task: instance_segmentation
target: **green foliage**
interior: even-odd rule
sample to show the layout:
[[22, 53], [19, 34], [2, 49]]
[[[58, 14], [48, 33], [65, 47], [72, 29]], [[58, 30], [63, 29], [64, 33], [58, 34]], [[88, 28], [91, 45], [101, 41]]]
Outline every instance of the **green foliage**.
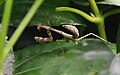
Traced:
[[10, 46], [10, 49], [8, 51], [4, 50], [3, 51], [5, 44], [6, 41], [5, 40], [8, 28], [8, 25], [10, 21], [11, 12], [12, 8], [12, 5], [13, 1], [11, 0], [6, 0], [5, 4], [4, 11], [2, 19], [2, 24], [1, 22], [2, 26], [1, 24], [0, 38], [0, 75], [3, 75], [3, 66], [5, 59], [7, 56], [7, 55], [9, 52], [11, 48]]
[[[63, 0], [65, 1], [57, 0], [52, 0], [54, 1], [49, 0], [45, 0], [41, 7], [42, 8], [39, 8], [35, 15], [29, 24], [29, 26], [33, 26], [35, 25], [42, 24], [52, 26], [57, 26], [61, 24], [66, 24], [79, 25], [83, 25], [85, 22], [86, 21], [82, 19], [76, 15], [72, 13], [68, 12], [56, 12], [55, 9], [56, 7], [61, 6], [70, 6], [69, 0]], [[14, 0], [13, 10], [12, 13], [11, 22], [10, 26], [15, 26], [17, 27], [20, 22], [25, 15], [27, 13], [34, 1], [35, 0], [28, 1], [30, 0]], [[20, 14], [15, 14], [18, 13]], [[18, 9], [19, 8], [21, 9]]]
[[27, 14], [20, 24], [20, 25], [13, 35], [10, 39], [10, 41], [5, 45], [3, 44], [5, 44], [4, 40], [5, 42], [5, 37], [7, 33], [9, 21], [10, 21], [11, 13], [13, 2], [13, 0], [6, 0], [5, 4], [4, 11], [2, 18], [2, 27], [0, 35], [0, 43], [1, 41], [0, 46], [0, 75], [3, 75], [4, 71], [3, 73], [3, 65], [5, 60], [7, 56], [10, 51], [10, 50], [13, 46], [23, 31], [28, 24], [31, 19], [37, 10], [40, 5], [42, 4], [43, 0], [39, 0], [35, 1], [35, 2], [28, 13]]
[[[69, 42], [63, 41], [54, 42], [41, 44], [36, 45], [25, 48], [16, 52], [15, 51], [16, 64], [16, 68], [15, 74], [18, 75], [35, 75], [33, 74], [40, 75], [65, 75], [63, 74], [72, 75], [78, 75], [83, 74], [81, 75], [86, 75], [92, 72], [99, 72], [101, 71], [109, 68], [110, 63], [112, 60], [114, 56], [111, 49], [107, 46], [107, 44], [102, 41], [101, 41], [97, 39], [84, 39], [80, 41], [79, 41], [78, 45], [77, 45], [70, 41]], [[64, 53], [62, 52], [63, 50], [64, 52]]]
[[[83, 38], [82, 40], [79, 40], [77, 46], [74, 42], [70, 41], [69, 42], [64, 40], [59, 41], [55, 41], [47, 43], [41, 43], [36, 45], [32, 45], [28, 47], [22, 49], [15, 52], [15, 69], [14, 74], [17, 75], [97, 75], [115, 75], [116, 64], [118, 64], [117, 68], [119, 68], [120, 67], [119, 62], [119, 58], [120, 58], [119, 54], [116, 54], [117, 50], [119, 53], [120, 47], [120, 28], [119, 26], [117, 37], [117, 44], [112, 44], [106, 43], [106, 42], [99, 39], [87, 39]], [[120, 13], [120, 9], [119, 8], [120, 4], [120, 0], [96, 0], [96, 4], [94, 3], [92, 5], [92, 0], [49, 0], [45, 0], [42, 5], [41, 5], [42, 1], [40, 0], [40, 4], [38, 4], [37, 0], [36, 1], [37, 6], [35, 6], [31, 9], [31, 8], [32, 4], [33, 6], [34, 0], [14, 0], [12, 15], [11, 20], [9, 25], [14, 27], [18, 27], [16, 32], [13, 35], [9, 42], [5, 47], [3, 52], [6, 51], [5, 54], [9, 53], [9, 49], [15, 44], [20, 35], [26, 27], [27, 25], [30, 26], [35, 26], [39, 24], [41, 24], [51, 26], [58, 26], [62, 24], [67, 24], [78, 25], [78, 30], [81, 31], [86, 24], [92, 24], [88, 21], [92, 19], [96, 20], [93, 23], [99, 25], [99, 31], [103, 31], [102, 35], [105, 31], [104, 26], [104, 19], [109, 16]], [[77, 5], [81, 5], [77, 8], [83, 12], [82, 14], [88, 14], [90, 18], [86, 20], [84, 19], [88, 18], [88, 16], [83, 18], [83, 17], [80, 13], [80, 16], [73, 13], [64, 11], [65, 12], [59, 12], [54, 9], [57, 7], [73, 7]], [[4, 3], [0, 8], [0, 19], [2, 19]], [[87, 10], [90, 6], [91, 7], [91, 11]], [[98, 9], [96, 5], [97, 3], [100, 7]], [[37, 10], [38, 6], [40, 5], [42, 6]], [[4, 54], [5, 53], [1, 53], [0, 55], [2, 58], [2, 54]], [[0, 58], [0, 62], [1, 64], [1, 60], [5, 60]], [[0, 75], [2, 75], [1, 72], [1, 68], [0, 71]], [[0, 2], [1, 4], [3, 0], [1, 0]], [[8, 20], [11, 17], [7, 17]], [[100, 26], [101, 24], [102, 28], [101, 30]], [[120, 72], [116, 74], [120, 75]], [[2, 67], [0, 64], [0, 68]], [[4, 45], [4, 43], [1, 44]], [[27, 41], [22, 41], [25, 42]]]

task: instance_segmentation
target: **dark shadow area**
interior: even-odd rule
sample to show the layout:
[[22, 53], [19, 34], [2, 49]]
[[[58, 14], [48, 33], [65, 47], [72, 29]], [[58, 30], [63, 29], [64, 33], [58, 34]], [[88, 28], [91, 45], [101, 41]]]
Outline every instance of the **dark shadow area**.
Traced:
[[[48, 37], [47, 33], [45, 29], [41, 29], [39, 32], [36, 27], [37, 26], [31, 26], [33, 27], [28, 27], [26, 28], [17, 42], [14, 47], [14, 50], [18, 50], [28, 46], [34, 45], [39, 43], [34, 40], [35, 35], [36, 36], [44, 37]], [[105, 27], [108, 40], [109, 41], [113, 43], [116, 43], [116, 39], [118, 27], [120, 19], [120, 14], [116, 14], [118, 15], [114, 15], [110, 17], [106, 18], [105, 23], [106, 26]], [[97, 29], [96, 26], [91, 23], [90, 24], [89, 23], [87, 27], [86, 25], [85, 31], [84, 29], [83, 35], [85, 35], [89, 33], [93, 33], [97, 35], [98, 35]], [[51, 30], [52, 35], [54, 39], [54, 40], [61, 39], [64, 37], [59, 34], [52, 31]], [[13, 33], [16, 29], [16, 27], [14, 27], [10, 26], [9, 29], [8, 34], [9, 39]], [[67, 33], [72, 34], [72, 33], [67, 30], [66, 29], [61, 27], [62, 26], [57, 26], [53, 28], [63, 31]], [[81, 38], [81, 35], [80, 36]]]

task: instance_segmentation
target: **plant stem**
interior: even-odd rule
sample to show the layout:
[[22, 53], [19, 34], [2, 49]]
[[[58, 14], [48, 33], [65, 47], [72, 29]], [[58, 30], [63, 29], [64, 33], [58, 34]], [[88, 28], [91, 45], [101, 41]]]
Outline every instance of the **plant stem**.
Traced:
[[[30, 21], [39, 7], [42, 3], [44, 1], [42, 0], [35, 0], [35, 2], [32, 6], [28, 13], [27, 14], [23, 19], [18, 27], [14, 33], [5, 47], [4, 47], [2, 55], [0, 55], [1, 56], [0, 59], [0, 70], [2, 70], [5, 59], [7, 56], [10, 50], [14, 45], [22, 33], [23, 31]], [[2, 75], [1, 72], [0, 74]], [[9, 1], [10, 0], [8, 0], [8, 1]]]
[[3, 75], [3, 66], [5, 58], [4, 60], [3, 57], [4, 56], [2, 56], [4, 51], [3, 48], [4, 48], [5, 38], [8, 30], [8, 26], [10, 19], [11, 12], [12, 8], [13, 0], [6, 0], [4, 10], [2, 21], [2, 29], [0, 35], [0, 75]]
[[[97, 7], [94, 7], [98, 10], [96, 11], [94, 10], [96, 14], [97, 17], [94, 17], [90, 16], [84, 12], [80, 10], [74, 8], [66, 7], [59, 7], [55, 9], [57, 10], [55, 11], [68, 11], [76, 13], [80, 15], [89, 21], [96, 24], [98, 28], [99, 33], [102, 38], [106, 40], [106, 35], [104, 25], [104, 20], [103, 15], [102, 17], [100, 12], [99, 14], [99, 11]], [[92, 5], [93, 5], [93, 4], [92, 3]], [[95, 5], [94, 4], [94, 6], [95, 6]], [[92, 7], [92, 9], [93, 9], [93, 8]]]
[[95, 15], [95, 17], [90, 16], [84, 12], [80, 10], [74, 8], [66, 7], [60, 7], [56, 8], [56, 11], [68, 11], [76, 13], [80, 15], [89, 21], [96, 24], [97, 25], [100, 37], [101, 37], [106, 40], [107, 40], [104, 26], [104, 19], [97, 6], [95, 0], [88, 0], [90, 5], [93, 12], [93, 15]]
[[10, 21], [10, 17], [12, 8], [13, 0], [6, 0], [3, 14], [2, 21], [2, 27], [0, 35], [0, 54], [2, 51], [4, 46], [6, 34], [7, 34], [9, 21]]
[[102, 17], [100, 22], [95, 25], [97, 25], [99, 34], [103, 39], [107, 40], [106, 33], [105, 32], [104, 19], [102, 19]]
[[96, 4], [95, 0], [88, 0], [91, 8], [95, 16], [97, 17], [101, 16], [101, 14]]
[[101, 37], [106, 40], [107, 40], [106, 35], [105, 28], [103, 15], [101, 14], [96, 4], [95, 0], [88, 0], [90, 4], [91, 8], [93, 12], [96, 17], [96, 19], [97, 17], [99, 21], [97, 23], [93, 22], [97, 25], [100, 37]]
[[111, 10], [107, 12], [104, 14], [103, 13], [104, 18], [108, 17], [112, 15], [120, 13], [120, 9], [115, 9]]
[[11, 50], [11, 46], [12, 48], [22, 33], [25, 28], [28, 24], [34, 15], [37, 10], [41, 4], [42, 4], [43, 0], [36, 0], [35, 3], [34, 3], [29, 11], [23, 19], [14, 33], [10, 39], [8, 43], [4, 49], [6, 51], [3, 53], [7, 53], [10, 48]]
[[54, 10], [59, 11], [68, 11], [76, 13], [80, 15], [86, 19], [91, 22], [96, 22], [95, 18], [94, 18], [90, 16], [84, 12], [80, 10], [74, 8], [68, 7], [58, 7]]

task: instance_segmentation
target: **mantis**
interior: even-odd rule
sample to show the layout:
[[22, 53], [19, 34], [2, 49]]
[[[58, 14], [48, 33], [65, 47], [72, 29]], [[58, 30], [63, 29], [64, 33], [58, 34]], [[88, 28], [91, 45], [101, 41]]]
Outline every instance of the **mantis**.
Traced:
[[36, 36], [34, 38], [36, 41], [40, 43], [49, 42], [53, 41], [53, 39], [52, 35], [50, 31], [53, 31], [60, 34], [68, 40], [71, 40], [77, 44], [77, 40], [76, 40], [79, 36], [79, 32], [77, 28], [75, 26], [71, 25], [62, 25], [62, 27], [66, 28], [68, 30], [73, 33], [73, 35], [66, 33], [60, 30], [55, 29], [49, 26], [43, 25], [38, 25], [37, 28], [39, 31], [42, 27], [43, 28], [47, 30], [47, 33], [49, 37], [47, 38], [40, 37]]
[[45, 37], [41, 37], [35, 36], [34, 39], [38, 42], [40, 43], [51, 42], [53, 41], [53, 39], [52, 35], [50, 31], [53, 31], [59, 34], [60, 34], [68, 40], [72, 40], [77, 46], [79, 40], [80, 40], [91, 35], [92, 35], [100, 39], [105, 42], [109, 43], [109, 44], [111, 43], [106, 40], [100, 37], [93, 33], [89, 33], [79, 38], [78, 39], [79, 35], [79, 32], [77, 28], [75, 26], [71, 25], [63, 24], [61, 25], [62, 27], [67, 29], [68, 30], [73, 33], [73, 35], [71, 34], [66, 33], [60, 30], [58, 30], [49, 26], [39, 24], [37, 27], [37, 28], [40, 32], [41, 28], [43, 28], [47, 30], [48, 37], [47, 38]]

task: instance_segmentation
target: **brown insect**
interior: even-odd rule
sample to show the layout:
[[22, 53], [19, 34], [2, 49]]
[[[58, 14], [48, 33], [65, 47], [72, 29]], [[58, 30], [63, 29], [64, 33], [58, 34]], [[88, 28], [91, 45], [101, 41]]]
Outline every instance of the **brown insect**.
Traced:
[[60, 34], [68, 40], [71, 40], [77, 44], [77, 40], [76, 40], [79, 36], [79, 32], [77, 28], [75, 26], [71, 25], [62, 25], [62, 27], [66, 28], [68, 30], [74, 34], [74, 35], [69, 34], [64, 32], [60, 30], [55, 29], [49, 26], [42, 25], [38, 25], [37, 28], [39, 31], [42, 27], [43, 28], [47, 30], [47, 33], [49, 37], [47, 38], [35, 36], [34, 38], [37, 42], [41, 43], [54, 41], [53, 40], [53, 39], [52, 35], [50, 31], [53, 31]]

